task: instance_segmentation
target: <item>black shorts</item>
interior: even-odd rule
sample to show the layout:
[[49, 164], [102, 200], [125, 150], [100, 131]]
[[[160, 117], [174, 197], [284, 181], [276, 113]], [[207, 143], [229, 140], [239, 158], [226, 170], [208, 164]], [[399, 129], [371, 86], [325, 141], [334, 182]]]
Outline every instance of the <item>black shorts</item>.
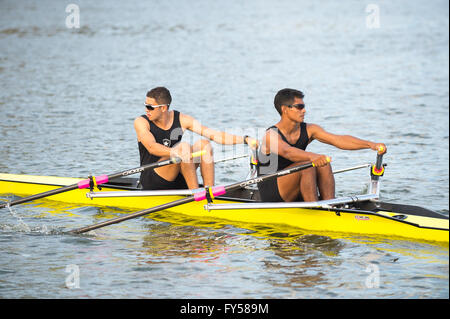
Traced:
[[177, 178], [173, 181], [168, 181], [157, 174], [152, 168], [141, 173], [140, 179], [140, 183], [144, 190], [159, 190], [182, 189], [188, 189], [186, 182], [184, 178], [180, 172]]
[[[284, 201], [281, 196], [279, 191], [277, 182], [277, 178], [271, 178], [271, 179], [258, 183], [258, 187], [260, 194], [261, 200], [264, 202], [284, 202]], [[296, 201], [304, 201], [300, 193]]]
[[258, 183], [258, 187], [260, 194], [261, 200], [264, 202], [282, 202], [284, 201], [280, 195], [277, 183], [277, 178], [271, 178], [271, 179]]

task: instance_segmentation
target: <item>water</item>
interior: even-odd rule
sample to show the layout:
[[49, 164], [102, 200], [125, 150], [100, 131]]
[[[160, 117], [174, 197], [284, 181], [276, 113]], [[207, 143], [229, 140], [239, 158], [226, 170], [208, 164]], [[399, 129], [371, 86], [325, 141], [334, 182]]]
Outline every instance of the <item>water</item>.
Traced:
[[[146, 90], [163, 84], [172, 91], [173, 108], [196, 117], [205, 125], [238, 134], [261, 135], [261, 131], [279, 120], [272, 103], [276, 91], [287, 86], [300, 89], [306, 93], [307, 122], [316, 123], [333, 133], [348, 134], [388, 144], [387, 169], [382, 181], [381, 197], [387, 201], [423, 206], [448, 215], [449, 179], [448, 3], [444, 1], [414, 1], [378, 2], [380, 28], [367, 28], [366, 2], [254, 1], [238, 2], [170, 1], [77, 2], [80, 9], [80, 29], [68, 29], [65, 24], [67, 3], [55, 1], [0, 2], [0, 171], [7, 173], [70, 176], [108, 173], [139, 166], [133, 119], [144, 112], [143, 101]], [[73, 206], [44, 200], [12, 207], [19, 219], [3, 208], [0, 217], [0, 298], [418, 298], [449, 298], [448, 246], [394, 240], [308, 234], [295, 230], [241, 228], [219, 221], [212, 223], [188, 220], [184, 217], [160, 215], [126, 222], [95, 231], [94, 235], [68, 236], [63, 231], [122, 214], [123, 210]], [[373, 151], [341, 151], [314, 141], [307, 150], [332, 155], [334, 168], [338, 169], [374, 161]], [[336, 174], [337, 194], [363, 193], [367, 187], [367, 170]], [[244, 179], [248, 170], [247, 160], [242, 159], [217, 165], [218, 185]], [[223, 158], [246, 152], [246, 148], [214, 145], [216, 157]], [[77, 268], [79, 272], [79, 289], [73, 275]], [[1, 199], [13, 199], [12, 195], [4, 194]]]

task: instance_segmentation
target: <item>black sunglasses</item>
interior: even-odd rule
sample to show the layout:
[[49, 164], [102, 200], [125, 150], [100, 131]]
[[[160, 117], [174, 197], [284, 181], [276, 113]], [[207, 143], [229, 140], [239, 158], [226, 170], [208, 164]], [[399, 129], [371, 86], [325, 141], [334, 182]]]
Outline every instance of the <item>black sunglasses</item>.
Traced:
[[145, 106], [148, 110], [152, 111], [153, 110], [157, 107], [164, 106], [164, 105], [168, 105], [169, 104], [155, 105], [145, 104]]
[[301, 110], [305, 108], [305, 104], [293, 104], [291, 105], [287, 105], [287, 107], [292, 108], [296, 108], [297, 110]]

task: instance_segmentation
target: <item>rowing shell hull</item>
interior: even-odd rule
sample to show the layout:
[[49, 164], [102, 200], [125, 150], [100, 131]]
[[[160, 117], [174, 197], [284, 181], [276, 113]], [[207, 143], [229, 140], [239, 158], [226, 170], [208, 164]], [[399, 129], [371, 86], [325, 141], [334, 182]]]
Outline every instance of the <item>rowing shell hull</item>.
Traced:
[[[410, 215], [406, 215], [405, 220], [398, 220], [394, 217], [398, 213], [387, 211], [380, 211], [374, 212], [365, 210], [345, 209], [295, 208], [234, 209], [214, 210], [209, 211], [204, 208], [205, 202], [193, 202], [168, 209], [170, 211], [194, 217], [207, 218], [215, 218], [243, 223], [273, 225], [285, 225], [314, 232], [334, 232], [387, 237], [400, 237], [421, 240], [444, 242], [449, 243], [449, 219]], [[79, 189], [47, 197], [52, 200], [82, 205], [125, 208], [136, 210], [142, 210], [176, 200], [184, 197], [171, 195], [146, 197], [115, 197], [90, 199], [85, 195], [90, 191]], [[32, 195], [76, 183], [82, 179], [58, 177], [0, 174], [0, 194]], [[239, 200], [221, 199], [214, 199], [214, 204], [223, 204], [240, 203]], [[117, 191], [121, 189], [105, 187], [101, 191]]]

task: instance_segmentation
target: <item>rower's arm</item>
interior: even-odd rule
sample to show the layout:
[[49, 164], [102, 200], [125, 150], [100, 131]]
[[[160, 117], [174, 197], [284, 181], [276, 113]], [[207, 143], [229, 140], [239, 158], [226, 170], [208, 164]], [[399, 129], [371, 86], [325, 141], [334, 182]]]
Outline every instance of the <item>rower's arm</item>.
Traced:
[[170, 157], [171, 153], [171, 149], [159, 143], [157, 143], [153, 135], [150, 131], [149, 123], [142, 117], [137, 117], [134, 122], [134, 126], [137, 136], [138, 141], [141, 142], [150, 154], [160, 157]]
[[272, 153], [277, 154], [293, 162], [307, 162], [312, 161], [318, 166], [326, 165], [327, 161], [325, 155], [308, 152], [292, 146], [285, 142], [276, 131], [271, 129], [267, 131], [265, 136], [261, 145], [261, 150], [263, 154], [267, 154]]
[[349, 135], [338, 135], [330, 133], [326, 131], [318, 125], [314, 124], [308, 124], [307, 129], [311, 139], [316, 139], [323, 143], [329, 144], [341, 149], [348, 150], [370, 149], [379, 151], [380, 145], [384, 150], [384, 154], [386, 151], [386, 146], [382, 143], [377, 143], [365, 140], [360, 139], [356, 137]]
[[229, 145], [240, 144], [244, 144], [244, 137], [235, 135], [220, 131], [215, 130], [205, 126], [200, 123], [199, 121], [188, 115], [180, 114], [180, 123], [182, 127], [200, 135], [213, 141], [219, 144]]

